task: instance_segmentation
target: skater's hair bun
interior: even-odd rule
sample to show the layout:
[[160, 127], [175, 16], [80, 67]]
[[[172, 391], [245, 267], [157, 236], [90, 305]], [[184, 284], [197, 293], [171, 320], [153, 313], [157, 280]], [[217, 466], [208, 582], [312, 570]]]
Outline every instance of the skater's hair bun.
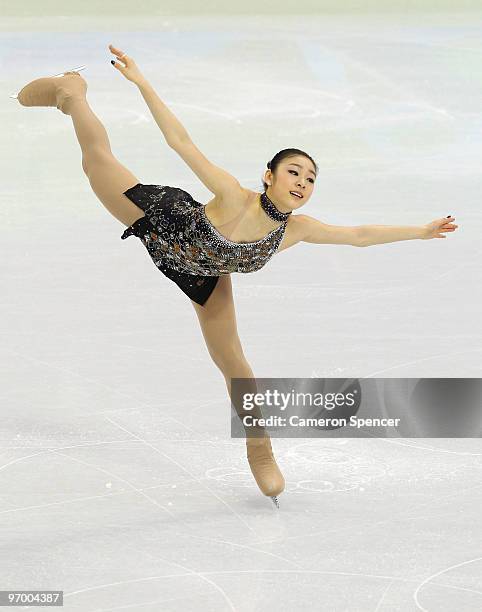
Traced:
[[[273, 173], [275, 173], [278, 166], [281, 162], [287, 158], [299, 155], [305, 156], [307, 158], [313, 163], [316, 176], [318, 173], [318, 166], [310, 155], [303, 151], [299, 149], [295, 148], [288, 148], [280, 151], [272, 158], [272, 160], [267, 162], [267, 168]], [[265, 192], [269, 185], [263, 180], [263, 186]]]

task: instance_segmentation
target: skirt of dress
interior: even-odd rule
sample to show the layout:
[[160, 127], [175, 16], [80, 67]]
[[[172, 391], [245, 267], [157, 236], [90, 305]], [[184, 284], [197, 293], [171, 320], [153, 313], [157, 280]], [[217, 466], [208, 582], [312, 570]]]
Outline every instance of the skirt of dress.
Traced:
[[154, 259], [149, 248], [144, 240], [144, 236], [156, 228], [155, 224], [150, 220], [151, 216], [158, 217], [161, 213], [164, 218], [169, 219], [169, 199], [175, 197], [179, 197], [180, 192], [179, 188], [157, 185], [150, 185], [138, 183], [123, 193], [147, 214], [126, 228], [121, 237], [122, 240], [131, 235], [138, 237], [144, 245], [156, 267], [169, 279], [175, 283], [189, 298], [203, 307], [214, 289], [220, 276], [204, 276], [186, 273], [176, 270], [157, 257]]

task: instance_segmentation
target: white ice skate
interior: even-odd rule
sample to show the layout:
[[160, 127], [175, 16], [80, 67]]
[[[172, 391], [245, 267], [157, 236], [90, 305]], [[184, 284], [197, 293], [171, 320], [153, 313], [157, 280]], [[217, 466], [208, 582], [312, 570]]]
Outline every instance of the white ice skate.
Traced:
[[[69, 72], [79, 72], [82, 70], [86, 69], [86, 65], [78, 67], [69, 69], [70, 70], [55, 75], [51, 75], [51, 76], [47, 78], [61, 77], [64, 76]], [[18, 99], [18, 96], [21, 90], [14, 94], [11, 94], [9, 97], [13, 99]]]

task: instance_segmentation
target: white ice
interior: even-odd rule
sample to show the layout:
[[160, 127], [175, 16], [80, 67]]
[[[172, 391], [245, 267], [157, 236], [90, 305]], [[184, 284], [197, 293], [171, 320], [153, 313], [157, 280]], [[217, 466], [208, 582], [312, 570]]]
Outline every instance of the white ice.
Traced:
[[109, 42], [129, 52], [207, 157], [236, 176], [244, 186], [259, 191], [266, 163], [280, 149], [296, 146], [313, 156], [320, 169], [314, 194], [302, 212], [334, 225], [420, 225], [452, 213], [460, 230], [443, 240], [407, 241], [370, 247], [300, 244], [275, 256], [261, 272], [232, 275], [239, 332], [246, 356], [257, 377], [478, 377], [482, 376], [481, 301], [482, 13], [325, 14], [137, 17], [118, 12], [110, 17], [9, 17], [2, 20], [1, 52], [2, 62], [1, 312], [0, 589], [63, 589], [65, 611], [195, 611], [321, 610], [325, 612], [473, 611], [482, 609], [481, 438], [273, 439], [273, 447], [287, 484], [278, 509], [258, 491], [246, 460], [244, 440], [230, 437], [230, 409], [224, 379], [210, 358], [194, 311], [187, 297], [156, 269], [138, 239], [119, 240], [124, 227], [101, 206], [82, 171], [80, 151], [70, 118], [52, 108], [24, 108], [8, 96], [30, 80], [86, 63], [89, 102], [107, 129], [115, 156], [143, 182], [179, 186], [204, 203], [213, 196], [164, 140], [138, 90], [110, 66]]

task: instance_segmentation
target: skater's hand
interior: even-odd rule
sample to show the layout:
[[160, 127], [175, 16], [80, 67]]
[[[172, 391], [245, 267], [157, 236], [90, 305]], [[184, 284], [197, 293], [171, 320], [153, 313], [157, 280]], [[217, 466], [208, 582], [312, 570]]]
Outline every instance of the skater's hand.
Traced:
[[443, 234], [447, 232], [453, 232], [459, 227], [452, 222], [456, 219], [450, 215], [449, 217], [435, 220], [423, 226], [424, 232], [422, 237], [423, 239], [442, 238], [447, 238]]
[[113, 65], [118, 70], [124, 75], [126, 79], [136, 84], [145, 81], [145, 77], [141, 73], [133, 59], [122, 51], [114, 47], [110, 43], [109, 49], [112, 54], [116, 56], [117, 59]]

